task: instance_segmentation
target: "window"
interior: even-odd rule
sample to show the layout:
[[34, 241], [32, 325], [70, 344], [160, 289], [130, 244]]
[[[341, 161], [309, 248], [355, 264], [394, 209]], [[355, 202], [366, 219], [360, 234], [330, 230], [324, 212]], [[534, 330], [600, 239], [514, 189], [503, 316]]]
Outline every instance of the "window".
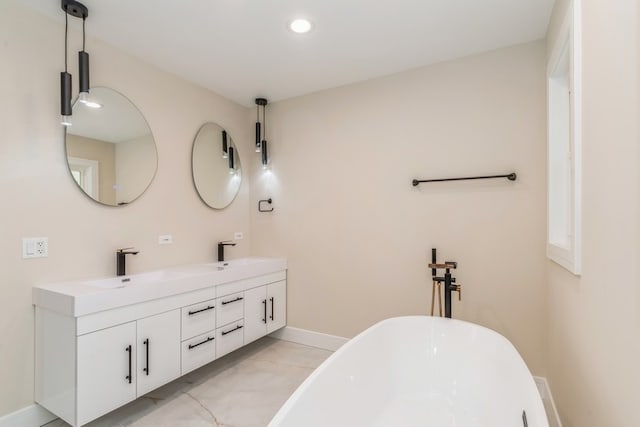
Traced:
[[553, 47], [547, 66], [547, 115], [548, 119], [547, 148], [548, 157], [547, 168], [547, 210], [547, 256], [573, 273], [580, 274], [581, 261], [581, 69], [579, 20], [579, 0], [574, 0], [570, 5]]

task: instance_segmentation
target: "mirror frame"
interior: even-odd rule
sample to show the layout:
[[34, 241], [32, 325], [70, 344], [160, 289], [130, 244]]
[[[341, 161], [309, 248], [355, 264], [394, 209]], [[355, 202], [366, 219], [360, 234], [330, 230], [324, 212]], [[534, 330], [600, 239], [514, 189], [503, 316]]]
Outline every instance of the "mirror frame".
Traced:
[[[155, 137], [147, 119], [138, 106], [128, 97], [121, 92], [110, 87], [104, 86], [96, 86], [91, 88], [91, 91], [95, 89], [107, 89], [119, 95], [130, 103], [139, 113], [150, 134], [153, 141], [155, 153], [155, 165], [153, 174], [150, 178], [148, 183], [144, 189], [132, 199], [125, 203], [115, 203], [117, 204], [106, 203], [98, 199], [87, 193], [73, 176], [69, 160], [67, 135], [69, 132], [69, 127], [64, 125], [64, 132], [63, 136], [64, 140], [64, 153], [67, 170], [75, 186], [89, 199], [101, 205], [111, 207], [117, 208], [129, 205], [143, 196], [145, 192], [149, 189], [158, 173], [159, 161], [159, 156], [158, 149]], [[77, 96], [73, 101], [72, 105], [74, 108], [79, 100]]]
[[[228, 208], [236, 199], [242, 186], [242, 164], [237, 146], [228, 131], [224, 127], [217, 123], [212, 121], [207, 121], [199, 127], [193, 140], [191, 151], [191, 168], [192, 182], [197, 195], [204, 204], [211, 209], [218, 210], [222, 210]], [[205, 199], [198, 188], [198, 184], [196, 183], [196, 179], [194, 165], [194, 154], [198, 137], [207, 125], [215, 125], [223, 131], [227, 131], [229, 146], [233, 146], [237, 157], [238, 165], [237, 167], [240, 173], [240, 183], [235, 193], [228, 203], [221, 207], [213, 206], [208, 202]]]

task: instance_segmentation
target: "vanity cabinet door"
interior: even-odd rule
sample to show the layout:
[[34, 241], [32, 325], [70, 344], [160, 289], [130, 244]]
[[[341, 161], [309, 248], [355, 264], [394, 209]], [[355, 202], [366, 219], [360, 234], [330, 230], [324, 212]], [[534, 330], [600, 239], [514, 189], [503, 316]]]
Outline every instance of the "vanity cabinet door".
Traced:
[[268, 309], [267, 292], [266, 286], [261, 286], [256, 288], [245, 291], [245, 313], [244, 324], [245, 328], [244, 337], [244, 343], [247, 344], [265, 335], [267, 330]]
[[137, 397], [141, 396], [180, 376], [181, 372], [181, 312], [179, 309], [137, 320]]
[[270, 333], [283, 327], [286, 325], [286, 280], [267, 285], [267, 300], [268, 308], [267, 329], [267, 333]]
[[77, 425], [82, 425], [135, 399], [136, 395], [136, 322], [134, 321], [80, 336], [77, 339]]
[[245, 291], [245, 344], [253, 341], [286, 325], [286, 280], [278, 282]]

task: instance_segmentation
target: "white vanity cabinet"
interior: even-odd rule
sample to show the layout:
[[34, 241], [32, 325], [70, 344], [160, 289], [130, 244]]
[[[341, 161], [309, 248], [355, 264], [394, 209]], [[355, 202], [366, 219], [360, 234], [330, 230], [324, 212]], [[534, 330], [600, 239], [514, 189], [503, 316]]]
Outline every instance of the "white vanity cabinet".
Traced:
[[[121, 282], [122, 279], [103, 279], [96, 282], [102, 287], [115, 281], [116, 286], [94, 290], [82, 282], [34, 286], [35, 322], [35, 401], [73, 426], [81, 426], [145, 394], [254, 340], [285, 325], [286, 315], [286, 260], [257, 259], [255, 266], [250, 259], [244, 259], [228, 271], [216, 268], [212, 274], [202, 274], [212, 268], [198, 266], [191, 275], [181, 270], [155, 273]], [[265, 306], [267, 321], [260, 323]]]
[[265, 335], [283, 327], [286, 323], [286, 280], [279, 281], [245, 291], [245, 344], [253, 341]]
[[82, 425], [180, 376], [180, 310], [174, 310], [83, 335], [77, 337], [77, 392], [78, 424]]

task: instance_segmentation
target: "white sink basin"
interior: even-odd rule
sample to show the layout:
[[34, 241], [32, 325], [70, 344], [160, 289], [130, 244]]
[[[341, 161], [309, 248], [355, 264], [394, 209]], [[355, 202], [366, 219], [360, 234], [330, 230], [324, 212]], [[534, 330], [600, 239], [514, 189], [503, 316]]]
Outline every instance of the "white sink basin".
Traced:
[[254, 266], [261, 263], [267, 262], [273, 260], [269, 258], [262, 258], [255, 257], [251, 258], [244, 258], [236, 259], [220, 262], [209, 264], [203, 264], [208, 267], [213, 267], [220, 270], [234, 269], [240, 267], [247, 267]]
[[91, 280], [83, 283], [86, 286], [105, 289], [115, 289], [142, 284], [153, 283], [160, 283], [169, 280], [178, 279], [185, 276], [183, 274], [168, 270], [161, 271], [158, 271], [128, 276], [121, 276], [104, 279]]

